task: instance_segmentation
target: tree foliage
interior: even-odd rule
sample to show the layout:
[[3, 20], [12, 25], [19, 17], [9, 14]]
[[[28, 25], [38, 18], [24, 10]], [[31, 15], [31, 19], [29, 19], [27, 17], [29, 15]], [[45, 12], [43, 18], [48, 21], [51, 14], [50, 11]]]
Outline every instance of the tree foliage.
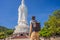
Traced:
[[13, 29], [9, 29], [3, 26], [0, 26], [0, 39], [6, 38], [7, 37], [13, 33]]
[[41, 35], [39, 36], [48, 37], [53, 36], [60, 35], [60, 10], [56, 10], [58, 11], [54, 11], [52, 15], [50, 15], [48, 21], [47, 20], [44, 24], [44, 26], [39, 33]]

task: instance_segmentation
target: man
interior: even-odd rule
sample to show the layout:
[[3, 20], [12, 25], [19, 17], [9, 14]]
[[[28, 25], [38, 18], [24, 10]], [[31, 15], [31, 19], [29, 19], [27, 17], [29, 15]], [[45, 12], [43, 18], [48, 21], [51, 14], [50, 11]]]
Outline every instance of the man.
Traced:
[[[39, 27], [41, 26], [39, 25], [36, 26], [36, 22], [38, 25], [39, 23], [38, 24], [36, 20], [35, 21], [35, 16], [32, 16], [32, 20], [30, 22], [30, 35], [31, 39], [29, 40], [39, 40], [39, 33], [38, 33], [40, 29]], [[37, 28], [37, 26], [38, 26], [38, 27]]]

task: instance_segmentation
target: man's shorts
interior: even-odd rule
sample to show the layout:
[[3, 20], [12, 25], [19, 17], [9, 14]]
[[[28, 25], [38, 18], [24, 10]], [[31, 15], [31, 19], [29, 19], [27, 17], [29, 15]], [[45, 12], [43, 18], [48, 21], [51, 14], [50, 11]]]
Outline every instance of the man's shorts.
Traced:
[[32, 32], [31, 36], [31, 40], [36, 40], [34, 39], [39, 40], [39, 33], [37, 32]]

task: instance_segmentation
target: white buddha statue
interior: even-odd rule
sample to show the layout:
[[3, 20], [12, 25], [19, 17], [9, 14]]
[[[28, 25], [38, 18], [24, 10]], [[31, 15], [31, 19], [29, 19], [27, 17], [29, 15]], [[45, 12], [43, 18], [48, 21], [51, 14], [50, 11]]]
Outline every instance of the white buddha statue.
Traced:
[[14, 34], [17, 33], [15, 34], [20, 33], [29, 33], [29, 26], [26, 24], [28, 24], [27, 21], [27, 9], [24, 3], [24, 0], [22, 0], [21, 3], [21, 4], [18, 9], [18, 24], [15, 28]]
[[20, 22], [25, 22], [26, 24], [27, 20], [27, 9], [24, 3], [24, 0], [22, 0], [21, 4], [18, 9], [18, 24], [20, 24]]

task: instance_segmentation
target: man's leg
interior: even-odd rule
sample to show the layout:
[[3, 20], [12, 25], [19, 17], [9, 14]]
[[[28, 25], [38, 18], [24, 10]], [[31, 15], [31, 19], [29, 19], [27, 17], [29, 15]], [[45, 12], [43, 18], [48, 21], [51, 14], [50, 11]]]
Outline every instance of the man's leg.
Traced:
[[39, 33], [38, 32], [34, 33], [36, 34], [36, 40], [40, 40], [39, 37]]

